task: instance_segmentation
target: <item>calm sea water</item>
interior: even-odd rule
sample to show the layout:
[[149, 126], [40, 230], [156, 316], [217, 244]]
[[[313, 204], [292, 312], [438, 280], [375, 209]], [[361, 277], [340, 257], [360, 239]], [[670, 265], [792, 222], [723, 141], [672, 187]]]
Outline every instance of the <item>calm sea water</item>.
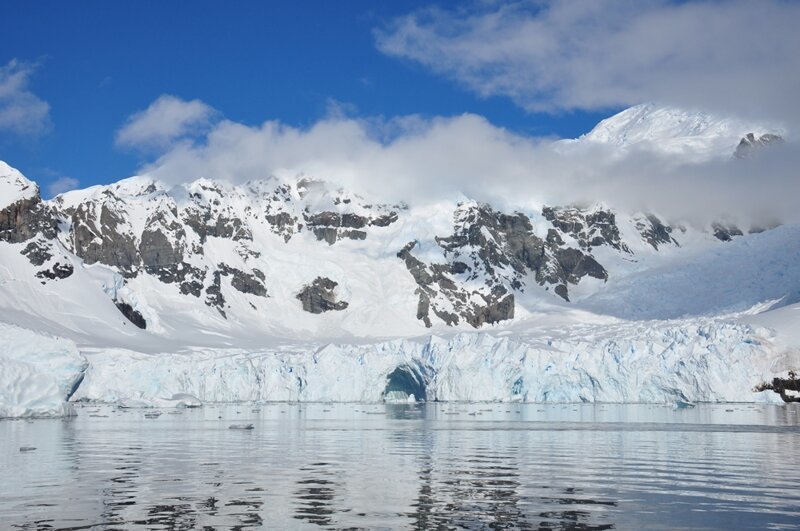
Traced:
[[[800, 409], [796, 406], [702, 405], [689, 409], [642, 405], [430, 404], [421, 405], [305, 404], [231, 405], [176, 411], [164, 410], [158, 418], [145, 418], [146, 410], [121, 410], [110, 407], [83, 406], [72, 420], [0, 421], [0, 529], [299, 529], [304, 528], [437, 529], [800, 529]], [[253, 430], [228, 429], [233, 424], [253, 423]]]

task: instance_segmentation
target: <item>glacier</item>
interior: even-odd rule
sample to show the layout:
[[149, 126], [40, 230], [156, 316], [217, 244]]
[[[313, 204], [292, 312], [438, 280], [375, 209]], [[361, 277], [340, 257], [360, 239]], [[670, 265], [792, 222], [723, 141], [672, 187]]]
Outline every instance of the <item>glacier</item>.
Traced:
[[625, 323], [609, 326], [579, 326], [523, 336], [486, 333], [458, 333], [449, 337], [437, 336], [359, 344], [292, 345], [258, 351], [202, 349], [176, 353], [145, 354], [119, 349], [85, 352], [89, 365], [73, 400], [164, 406], [166, 398], [184, 392], [206, 402], [302, 401], [307, 402], [379, 402], [386, 399], [390, 375], [398, 369], [418, 379], [428, 401], [630, 402], [659, 403], [780, 401], [773, 392], [755, 392], [754, 387], [797, 362], [773, 344], [774, 333], [770, 329], [721, 319], [709, 318], [680, 321]]
[[74, 342], [63, 338], [51, 337], [15, 326], [0, 323], [0, 418], [17, 417], [39, 417], [68, 416], [74, 413], [71, 404], [68, 400], [81, 381], [87, 366], [87, 359], [80, 354]]

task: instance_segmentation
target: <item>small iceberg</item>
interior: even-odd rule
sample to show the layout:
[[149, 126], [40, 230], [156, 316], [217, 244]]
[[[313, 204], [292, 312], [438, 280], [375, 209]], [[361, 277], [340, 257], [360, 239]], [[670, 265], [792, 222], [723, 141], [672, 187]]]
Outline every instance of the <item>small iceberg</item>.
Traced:
[[689, 409], [694, 408], [697, 406], [695, 404], [688, 402], [680, 400], [679, 400], [674, 403], [673, 409]]
[[150, 419], [155, 419], [159, 417], [162, 413], [159, 411], [151, 411], [153, 412], [148, 412], [144, 414], [144, 417]]
[[172, 397], [167, 401], [171, 402], [172, 407], [179, 408], [199, 408], [203, 406], [202, 401], [196, 397], [190, 394], [186, 393], [177, 393], [172, 395]]
[[253, 430], [254, 428], [254, 424], [250, 423], [248, 424], [233, 424], [229, 426], [229, 429], [242, 430]]
[[31, 452], [36, 450], [37, 449], [36, 447], [28, 446], [23, 446], [19, 448], [19, 451], [24, 453], [25, 452]]

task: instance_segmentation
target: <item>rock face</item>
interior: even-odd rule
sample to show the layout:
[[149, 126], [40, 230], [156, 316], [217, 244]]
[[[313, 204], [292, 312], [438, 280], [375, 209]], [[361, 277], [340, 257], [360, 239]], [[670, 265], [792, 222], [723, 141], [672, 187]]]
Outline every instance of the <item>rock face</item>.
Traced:
[[147, 325], [146, 321], [140, 312], [136, 311], [132, 306], [127, 303], [120, 301], [115, 301], [115, 304], [120, 311], [130, 322], [136, 326], [141, 329], [146, 329]]
[[32, 197], [20, 199], [0, 210], [0, 241], [5, 241], [9, 243], [21, 243], [39, 235], [47, 239], [55, 238], [57, 227], [57, 222], [51, 211], [41, 200], [37, 187], [35, 193]]
[[544, 209], [554, 225], [544, 240], [536, 235], [530, 219], [523, 213], [505, 214], [483, 204], [467, 203], [461, 205], [454, 215], [454, 233], [450, 236], [436, 238], [446, 262], [427, 264], [413, 254], [417, 242], [410, 242], [398, 254], [417, 283], [419, 299], [417, 317], [428, 326], [432, 325], [430, 317], [431, 312], [450, 325], [456, 325], [462, 320], [475, 327], [510, 319], [514, 316], [514, 291], [524, 291], [530, 282], [553, 288], [556, 294], [568, 301], [569, 286], [587, 276], [606, 281], [608, 274], [589, 252], [565, 244], [564, 233], [580, 235], [587, 250], [608, 240], [623, 249], [613, 225], [613, 215], [599, 215], [586, 225], [583, 217], [578, 221], [577, 211], [564, 212], [556, 209]]
[[657, 251], [661, 245], [679, 244], [672, 236], [673, 229], [669, 226], [662, 223], [660, 219], [654, 215], [650, 214], [643, 214], [634, 219], [636, 227], [643, 239]]
[[743, 235], [743, 232], [736, 225], [728, 223], [728, 224], [719, 223], [720, 222], [712, 224], [713, 235], [721, 241], [726, 242], [731, 241], [734, 237]]
[[748, 158], [764, 147], [771, 144], [777, 144], [781, 143], [785, 140], [779, 135], [767, 133], [757, 137], [754, 133], [749, 133], [741, 139], [734, 153], [734, 157], [741, 159]]
[[582, 250], [590, 251], [592, 247], [607, 245], [615, 249], [630, 253], [628, 247], [621, 241], [619, 229], [616, 223], [616, 214], [610, 210], [599, 208], [586, 211], [574, 207], [564, 208], [544, 207], [542, 213], [543, 217], [551, 222], [555, 228], [559, 229], [562, 233], [572, 236], [579, 244]]
[[326, 277], [317, 277], [312, 283], [307, 285], [297, 294], [296, 298], [301, 301], [302, 305], [304, 311], [315, 314], [319, 314], [330, 311], [338, 311], [346, 309], [349, 305], [347, 301], [338, 301], [335, 292], [338, 283]]

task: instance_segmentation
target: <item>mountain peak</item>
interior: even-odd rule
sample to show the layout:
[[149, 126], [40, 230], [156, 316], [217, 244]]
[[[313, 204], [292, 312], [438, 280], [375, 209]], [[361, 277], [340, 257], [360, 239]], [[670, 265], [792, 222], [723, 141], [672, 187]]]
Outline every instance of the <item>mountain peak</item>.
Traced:
[[664, 152], [702, 158], [729, 157], [734, 151], [742, 138], [751, 132], [757, 137], [769, 133], [781, 133], [780, 129], [774, 126], [743, 121], [737, 118], [721, 116], [702, 111], [685, 109], [653, 103], [644, 103], [624, 110], [600, 122], [588, 133], [580, 137], [578, 141], [605, 144], [621, 148], [644, 147]]
[[36, 197], [39, 193], [39, 189], [37, 185], [25, 177], [21, 172], [0, 160], [0, 210], [8, 206], [21, 200]]

